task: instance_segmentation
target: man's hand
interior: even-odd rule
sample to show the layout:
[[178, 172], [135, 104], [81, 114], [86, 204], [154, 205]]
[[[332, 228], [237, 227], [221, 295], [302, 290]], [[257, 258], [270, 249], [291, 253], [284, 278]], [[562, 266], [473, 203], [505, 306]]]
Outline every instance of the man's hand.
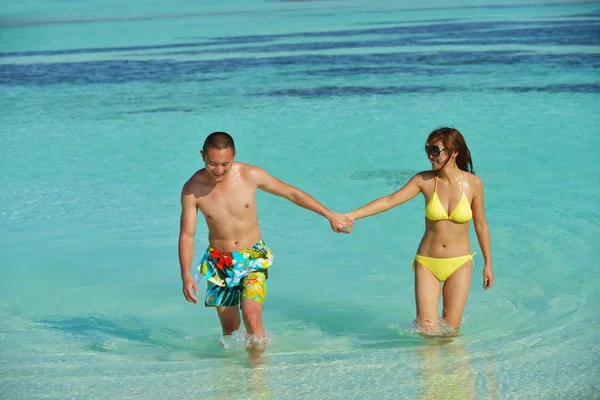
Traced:
[[194, 295], [194, 292], [197, 296], [199, 294], [196, 281], [190, 276], [183, 279], [183, 293], [186, 300], [197, 305], [198, 301]]
[[354, 222], [349, 216], [345, 214], [333, 213], [331, 217], [328, 218], [330, 222], [331, 227], [334, 232], [341, 233], [346, 233], [346, 234], [350, 233], [353, 227]]

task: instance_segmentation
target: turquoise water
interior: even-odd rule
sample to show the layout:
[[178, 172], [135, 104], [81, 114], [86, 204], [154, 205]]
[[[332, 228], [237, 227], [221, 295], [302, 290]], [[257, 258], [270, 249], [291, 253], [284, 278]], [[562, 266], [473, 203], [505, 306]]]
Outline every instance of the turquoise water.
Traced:
[[[0, 20], [0, 111], [1, 118], [0, 235], [3, 249], [0, 264], [0, 399], [161, 399], [181, 397], [204, 399], [395, 399], [404, 398], [579, 399], [600, 398], [600, 352], [597, 341], [600, 280], [595, 270], [599, 252], [599, 131], [600, 4], [593, 2], [436, 1], [418, 5], [403, 1], [250, 1], [242, 2], [141, 1], [125, 7], [122, 2], [25, 1], [2, 8]], [[423, 203], [420, 199], [358, 223], [351, 235], [334, 235], [326, 220], [277, 197], [258, 193], [263, 237], [275, 253], [264, 317], [272, 341], [261, 368], [249, 365], [240, 337], [230, 338], [225, 349], [219, 344], [220, 330], [215, 311], [187, 303], [182, 296], [177, 255], [180, 186], [202, 164], [198, 152], [207, 133], [223, 129], [235, 137], [239, 160], [259, 165], [278, 177], [307, 191], [334, 210], [345, 212], [394, 190], [417, 171], [429, 168], [422, 147], [427, 133], [443, 124], [463, 131], [473, 155], [475, 169], [484, 181], [496, 279], [492, 291], [481, 290], [482, 256], [472, 231], [472, 247], [478, 254], [461, 336], [448, 343], [424, 340], [409, 328], [415, 313], [411, 261], [423, 231]], [[206, 246], [206, 228], [198, 224], [196, 263]]]

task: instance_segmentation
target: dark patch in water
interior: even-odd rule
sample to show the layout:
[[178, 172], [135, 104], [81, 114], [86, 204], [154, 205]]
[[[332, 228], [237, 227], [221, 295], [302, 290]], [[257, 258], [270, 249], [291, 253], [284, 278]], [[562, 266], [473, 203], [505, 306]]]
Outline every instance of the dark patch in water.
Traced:
[[144, 110], [125, 112], [122, 114], [132, 114], [151, 113], [160, 113], [181, 112], [192, 112], [195, 110], [191, 109], [183, 108], [167, 107], [163, 107], [165, 108], [160, 108]]
[[[562, 6], [566, 5], [570, 6], [579, 5], [589, 5], [591, 2], [583, 1], [578, 2], [574, 1], [573, 2], [553, 3], [529, 4], [514, 3], [504, 4], [476, 5], [452, 6], [428, 7], [401, 7], [398, 11], [408, 12], [417, 11], [424, 11], [429, 12], [433, 11], [446, 10], [476, 9], [480, 10], [483, 9], [500, 9], [521, 8], [525, 8], [549, 6]], [[327, 1], [325, 0], [269, 0], [276, 2], [296, 2], [319, 1]], [[365, 10], [364, 13], [382, 13], [378, 10]]]
[[600, 11], [595, 11], [593, 12], [579, 14], [571, 15], [568, 17], [577, 18], [600, 18]]
[[[402, 24], [406, 24], [406, 21], [396, 20], [391, 21], [386, 21], [364, 22], [359, 22], [354, 25], [360, 26], [370, 26], [383, 25]], [[452, 18], [441, 18], [439, 19], [433, 19], [415, 20], [411, 20], [412, 23], [441, 23], [458, 22], [460, 19]]]
[[177, 44], [161, 45], [139, 46], [107, 47], [101, 48], [84, 48], [72, 49], [54, 50], [34, 51], [4, 52], [0, 53], [0, 57], [8, 57], [41, 56], [69, 55], [80, 54], [90, 54], [114, 52], [141, 51], [171, 49], [193, 47], [210, 46], [220, 44], [218, 43], [175, 43]]
[[116, 338], [141, 344], [173, 349], [186, 349], [189, 347], [182, 343], [179, 343], [174, 339], [182, 337], [181, 333], [171, 329], [159, 328], [154, 327], [150, 328], [138, 321], [132, 320], [115, 320], [107, 318], [97, 317], [74, 317], [70, 318], [41, 319], [37, 321], [45, 326], [85, 340], [88, 344], [91, 350], [103, 352], [112, 351], [107, 344]]
[[0, 84], [28, 84], [45, 85], [66, 83], [75, 84], [121, 83], [136, 81], [149, 81], [163, 79], [182, 79], [191, 75], [218, 71], [218, 67], [205, 62], [144, 61], [101, 61], [99, 62], [45, 63], [30, 64], [0, 65]]
[[[600, 66], [600, 54], [544, 54], [516, 51], [438, 52], [418, 53], [354, 54], [344, 55], [316, 55], [312, 54], [276, 57], [261, 57], [237, 58], [203, 61], [176, 61], [172, 60], [130, 61], [125, 60], [61, 63], [9, 64], [0, 65], [0, 85], [28, 85], [123, 83], [137, 81], [150, 81], [161, 80], [184, 81], [192, 79], [206, 79], [206, 74], [214, 73], [220, 76], [226, 73], [250, 70], [254, 73], [261, 68], [285, 67], [305, 73], [311, 66], [323, 70], [325, 66], [352, 66], [359, 73], [363, 73], [359, 68], [372, 68], [377, 65], [385, 70], [395, 66], [412, 67], [429, 66], [433, 68], [437, 66], [463, 74], [472, 74], [491, 66], [512, 65], [517, 64], [524, 65], [535, 64], [537, 68], [545, 64], [554, 69], [558, 67], [591, 69]], [[442, 87], [408, 86], [397, 89], [393, 87], [365, 89], [347, 89], [341, 88], [309, 89], [328, 93], [341, 91], [389, 94], [402, 90], [412, 92], [437, 92], [451, 89]], [[340, 72], [343, 77], [352, 76], [352, 69], [341, 68]], [[297, 94], [312, 95], [301, 89]], [[453, 69], [456, 66], [467, 66], [464, 69]], [[293, 92], [282, 91], [290, 96]], [[282, 68], [278, 68], [278, 71], [286, 71]]]
[[192, 51], [170, 52], [165, 55], [187, 55], [210, 54], [247, 53], [266, 53], [287, 52], [310, 51], [341, 49], [347, 49], [366, 48], [381, 47], [414, 46], [423, 44], [421, 39], [407, 38], [400, 38], [398, 39], [385, 39], [375, 40], [353, 41], [312, 42], [303, 43], [281, 44], [275, 44], [264, 46], [255, 46], [224, 48], [220, 48]]
[[594, 36], [597, 32], [599, 24], [596, 20], [557, 20], [547, 21], [520, 21], [466, 22], [452, 20], [445, 22], [433, 24], [413, 25], [402, 25], [402, 26], [332, 31], [305, 32], [288, 34], [227, 37], [214, 39], [228, 41], [243, 39], [248, 43], [256, 41], [263, 41], [267, 38], [274, 40], [300, 37], [304, 38], [311, 37], [330, 37], [334, 38], [341, 37], [347, 39], [353, 36], [364, 35], [424, 35], [428, 38], [439, 36], [444, 38], [449, 36], [465, 38], [496, 37], [500, 38], [525, 35], [530, 36], [532, 43], [536, 43], [537, 35], [554, 37], [567, 34], [590, 37], [598, 42], [599, 38]]
[[[433, 93], [456, 92], [464, 92], [472, 90], [460, 87], [422, 86], [394, 86], [382, 87], [348, 86], [341, 87], [335, 86], [326, 86], [301, 89], [288, 89], [276, 90], [250, 94], [254, 96], [295, 97], [313, 98], [322, 97], [347, 96], [390, 95], [399, 95], [413, 93]], [[580, 84], [561, 84], [545, 86], [530, 86], [500, 87], [490, 88], [478, 87], [474, 89], [480, 92], [503, 91], [509, 91], [521, 93], [532, 92], [561, 93], [596, 93], [600, 92], [600, 84], [588, 83]]]
[[350, 66], [324, 69], [306, 70], [281, 73], [284, 75], [294, 75], [323, 76], [337, 76], [344, 77], [366, 75], [370, 76], [377, 75], [408, 74], [422, 76], [434, 76], [458, 74], [458, 72], [450, 68], [442, 67], [436, 67], [419, 65], [409, 66], [390, 66], [364, 67], [349, 65]]
[[339, 96], [368, 95], [390, 95], [406, 93], [439, 93], [451, 90], [447, 87], [429, 86], [397, 86], [377, 87], [355, 86], [346, 86], [342, 87], [334, 86], [326, 86], [324, 87], [318, 87], [302, 89], [291, 89], [277, 90], [259, 93], [254, 93], [253, 96], [281, 96], [304, 97]]
[[[407, 25], [391, 27], [333, 31], [305, 32], [288, 34], [235, 36], [215, 38], [199, 42], [177, 43], [162, 45], [67, 49], [57, 50], [9, 52], [0, 53], [0, 57], [44, 56], [78, 54], [179, 49], [193, 48], [198, 50], [162, 53], [160, 55], [179, 54], [221, 53], [250, 52], [248, 53], [265, 52], [298, 51], [348, 48], [387, 47], [417, 45], [421, 46], [446, 44], [469, 44], [473, 45], [502, 44], [561, 44], [596, 45], [600, 43], [600, 24], [594, 19], [580, 20], [471, 22], [451, 21], [420, 25]], [[303, 38], [318, 37], [344, 38], [344, 41], [321, 42], [288, 44], [274, 44], [267, 46], [254, 46], [214, 49], [215, 46], [255, 43], [269, 43], [277, 40], [298, 37]], [[357, 41], [347, 39], [361, 35], [403, 36]]]
[[509, 91], [521, 93], [532, 92], [564, 93], [600, 93], [600, 84], [596, 83], [581, 83], [579, 84], [560, 84], [544, 86], [522, 86], [510, 87], [496, 88], [496, 90], [503, 91]]
[[418, 173], [414, 171], [381, 170], [365, 170], [363, 171], [355, 171], [351, 174], [350, 178], [354, 180], [385, 180], [386, 184], [397, 188], [402, 186], [415, 175]]
[[24, 27], [31, 26], [66, 25], [75, 24], [88, 24], [114, 22], [126, 22], [146, 21], [168, 19], [176, 19], [193, 18], [217, 16], [257, 14], [265, 15], [265, 13], [272, 12], [276, 13], [281, 12], [292, 12], [298, 10], [243, 10], [239, 11], [218, 11], [202, 13], [171, 14], [159, 15], [138, 16], [126, 17], [111, 17], [89, 18], [74, 19], [54, 20], [17, 20], [9, 22], [5, 20], [1, 22], [0, 28]]

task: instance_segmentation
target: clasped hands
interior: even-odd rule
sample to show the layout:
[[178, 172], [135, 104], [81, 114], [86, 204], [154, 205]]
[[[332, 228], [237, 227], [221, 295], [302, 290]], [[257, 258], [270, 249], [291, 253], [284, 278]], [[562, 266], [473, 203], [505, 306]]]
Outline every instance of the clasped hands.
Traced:
[[352, 231], [354, 223], [354, 219], [348, 214], [333, 213], [333, 214], [329, 219], [330, 224], [333, 231], [337, 233], [344, 233], [348, 234]]

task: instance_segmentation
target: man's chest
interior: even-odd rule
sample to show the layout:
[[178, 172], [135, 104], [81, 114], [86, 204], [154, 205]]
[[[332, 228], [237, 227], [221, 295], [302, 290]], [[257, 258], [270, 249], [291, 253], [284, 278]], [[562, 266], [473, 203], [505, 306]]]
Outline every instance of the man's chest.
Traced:
[[198, 200], [198, 207], [203, 214], [208, 218], [212, 218], [217, 219], [231, 217], [240, 217], [250, 212], [255, 212], [256, 208], [256, 201], [255, 190], [230, 190], [226, 191], [213, 191], [206, 196]]

